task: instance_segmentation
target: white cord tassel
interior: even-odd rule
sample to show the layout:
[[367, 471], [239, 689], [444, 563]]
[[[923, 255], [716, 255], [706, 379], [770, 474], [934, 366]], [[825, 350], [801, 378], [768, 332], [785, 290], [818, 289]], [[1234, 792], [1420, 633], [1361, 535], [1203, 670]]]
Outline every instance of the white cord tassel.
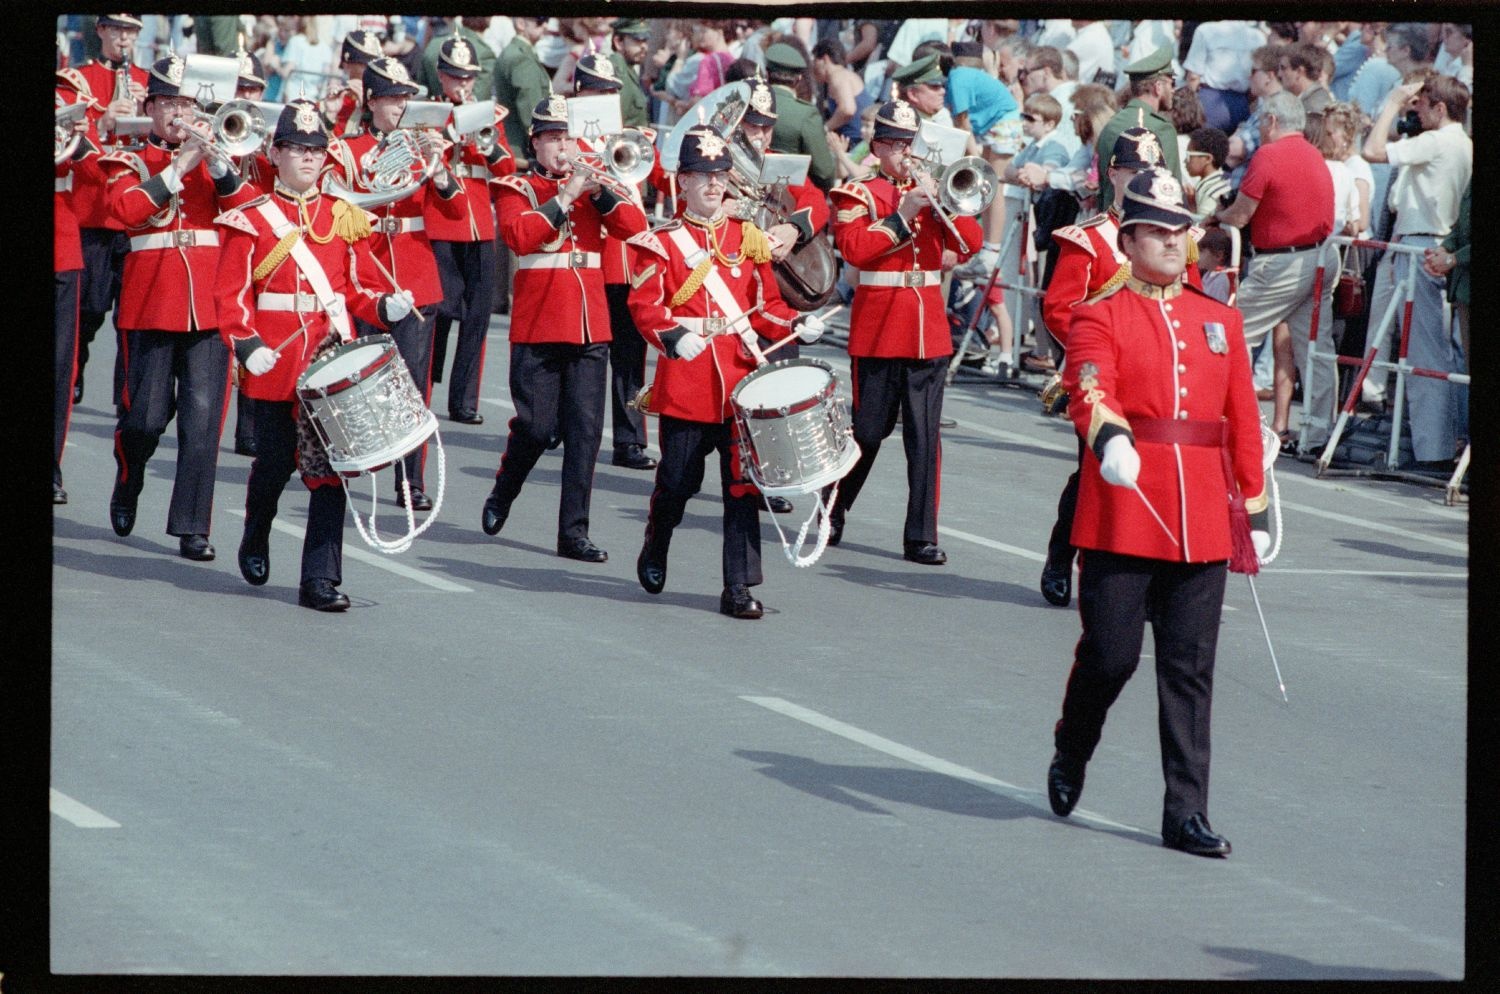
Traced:
[[1271, 514], [1274, 521], [1273, 544], [1267, 555], [1259, 560], [1261, 566], [1269, 565], [1277, 556], [1281, 547], [1283, 535], [1283, 527], [1280, 509], [1279, 488], [1274, 471], [1274, 464], [1280, 453], [1280, 440], [1265, 421], [1263, 414], [1260, 426], [1263, 443], [1263, 467], [1265, 476], [1269, 484]]
[[438, 460], [438, 488], [434, 505], [427, 518], [420, 526], [416, 525], [412, 507], [410, 484], [408, 479], [402, 478], [403, 501], [407, 524], [407, 534], [397, 540], [385, 540], [380, 538], [376, 526], [379, 487], [377, 479], [378, 473], [370, 474], [372, 485], [372, 502], [368, 532], [358, 512], [351, 502], [350, 508], [357, 531], [366, 543], [378, 551], [392, 555], [398, 554], [409, 549], [415, 539], [428, 529], [435, 521], [441, 508], [445, 490], [445, 455], [439, 434], [435, 429], [432, 437], [437, 444]]
[[[762, 495], [767, 511], [772, 514], [771, 520], [777, 532], [787, 559], [794, 567], [805, 568], [815, 564], [826, 549], [831, 533], [831, 514], [837, 494], [838, 482], [834, 482], [826, 503], [815, 494], [815, 507], [808, 519], [802, 524], [794, 544], [788, 543], [776, 518], [770, 510], [768, 500]], [[810, 556], [802, 556], [801, 552], [805, 546], [808, 533], [814, 520], [819, 522], [818, 538]]]

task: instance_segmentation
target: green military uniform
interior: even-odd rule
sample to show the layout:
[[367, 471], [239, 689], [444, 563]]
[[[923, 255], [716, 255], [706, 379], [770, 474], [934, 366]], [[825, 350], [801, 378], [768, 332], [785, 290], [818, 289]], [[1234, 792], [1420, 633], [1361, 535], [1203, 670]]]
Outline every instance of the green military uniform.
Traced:
[[1452, 302], [1467, 307], [1470, 303], [1471, 197], [1472, 182], [1465, 189], [1459, 205], [1459, 215], [1453, 227], [1440, 246], [1453, 255], [1457, 265], [1449, 272], [1447, 285], [1448, 299]]
[[[1182, 176], [1177, 132], [1170, 118], [1162, 116], [1139, 98], [1133, 98], [1108, 121], [1097, 137], [1095, 148], [1104, 151], [1100, 158], [1098, 204], [1105, 207], [1113, 203], [1113, 189], [1107, 174], [1107, 157], [1119, 135], [1129, 128], [1141, 126], [1155, 134], [1162, 147], [1165, 167], [1181, 182]], [[1125, 72], [1133, 82], [1170, 73], [1171, 49], [1164, 47], [1126, 67]]]
[[[773, 89], [781, 91], [776, 97], [777, 121], [771, 138], [771, 149], [775, 152], [810, 155], [809, 178], [819, 188], [826, 191], [833, 187], [836, 177], [835, 161], [828, 143], [822, 115], [813, 104], [799, 99], [792, 88], [782, 84], [773, 84]], [[784, 43], [776, 43], [766, 51], [766, 60], [770, 70], [805, 71], [807, 67], [806, 59], [794, 48]]]
[[495, 64], [495, 97], [498, 104], [511, 110], [504, 122], [507, 142], [515, 156], [524, 157], [533, 109], [552, 92], [550, 75], [539, 59], [532, 44], [517, 33], [502, 51]]
[[[622, 84], [620, 95], [622, 122], [628, 128], [644, 128], [650, 125], [648, 100], [636, 68], [630, 65], [618, 51], [612, 51], [609, 58]], [[621, 18], [616, 20], [612, 26], [614, 34], [646, 39], [649, 35], [649, 27], [644, 20], [633, 18]]]
[[455, 31], [435, 37], [425, 47], [423, 57], [423, 80], [429, 91], [429, 99], [442, 100], [442, 89], [437, 70], [439, 52], [443, 43], [454, 37], [461, 38], [473, 48], [476, 62], [481, 69], [475, 81], [472, 99], [477, 102], [490, 99], [494, 96], [496, 55], [479, 34], [461, 24], [455, 23]]

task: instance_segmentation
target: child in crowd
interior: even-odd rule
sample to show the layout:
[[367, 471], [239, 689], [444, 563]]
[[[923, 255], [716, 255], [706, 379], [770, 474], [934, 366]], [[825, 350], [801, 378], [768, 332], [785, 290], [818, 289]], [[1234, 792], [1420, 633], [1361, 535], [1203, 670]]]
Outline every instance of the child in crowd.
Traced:
[[1211, 127], [1200, 127], [1190, 134], [1187, 154], [1184, 159], [1185, 171], [1195, 182], [1187, 187], [1188, 206], [1196, 223], [1201, 223], [1231, 200], [1230, 185], [1223, 169], [1229, 146], [1228, 136], [1221, 130]]
[[1198, 265], [1204, 292], [1222, 303], [1230, 304], [1232, 286], [1228, 268], [1232, 254], [1230, 236], [1220, 227], [1208, 228], [1198, 242]]

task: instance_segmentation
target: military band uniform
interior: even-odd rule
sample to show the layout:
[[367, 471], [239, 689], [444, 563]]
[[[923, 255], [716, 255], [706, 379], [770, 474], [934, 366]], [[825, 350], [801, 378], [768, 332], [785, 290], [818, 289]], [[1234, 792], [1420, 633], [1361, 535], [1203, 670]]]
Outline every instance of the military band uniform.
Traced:
[[[80, 290], [84, 265], [77, 217], [72, 208], [75, 168], [80, 161], [99, 156], [97, 144], [80, 139], [73, 155], [56, 165], [53, 208], [54, 272], [54, 446], [53, 503], [67, 503], [61, 467], [67, 430], [73, 405], [73, 391], [77, 368], [78, 327]], [[54, 94], [57, 108], [86, 101], [84, 94], [60, 80]]]
[[[740, 336], [747, 323], [751, 333], [778, 340], [792, 334], [798, 314], [781, 299], [763, 233], [749, 223], [721, 215], [710, 220], [689, 215], [630, 239], [632, 283], [630, 306], [638, 327], [649, 344], [660, 353], [651, 390], [651, 410], [658, 415], [661, 452], [637, 572], [644, 588], [654, 594], [664, 588], [670, 542], [690, 499], [702, 487], [706, 458], [717, 451], [722, 502], [721, 612], [744, 618], [760, 617], [763, 608], [748, 592], [762, 582], [759, 516], [762, 496], [745, 472], [731, 401], [733, 390], [758, 365]], [[685, 137], [680, 169], [708, 172], [728, 169], [728, 151], [719, 137], [705, 129]], [[704, 352], [690, 359], [678, 358], [678, 347], [687, 335], [709, 335]], [[737, 326], [728, 327], [727, 320], [758, 307], [762, 308]]]
[[[773, 83], [772, 89], [776, 91], [777, 117], [771, 143], [772, 151], [810, 155], [809, 182], [823, 190], [830, 190], [837, 180], [836, 164], [827, 138], [823, 116], [815, 105], [799, 98], [792, 87], [783, 83]], [[807, 60], [793, 47], [785, 43], [775, 43], [766, 50], [767, 69], [772, 72], [806, 72]]]
[[[217, 332], [218, 318], [212, 290], [220, 237], [212, 222], [217, 214], [254, 196], [238, 175], [225, 166], [215, 179], [210, 162], [200, 161], [183, 176], [175, 164], [178, 148], [154, 133], [140, 152], [113, 152], [100, 160], [109, 182], [111, 212], [129, 237], [117, 322], [124, 335], [124, 381], [114, 447], [117, 473], [110, 502], [110, 524], [121, 537], [132, 533], [146, 466], [171, 418], [177, 417], [176, 467], [166, 532], [179, 537], [182, 555], [196, 560], [214, 558], [209, 542], [216, 468], [228, 389], [228, 353]], [[176, 96], [184, 62], [171, 56], [153, 65], [148, 100]]]
[[[1057, 750], [1048, 789], [1056, 813], [1067, 814], [1082, 787], [1083, 769], [1100, 740], [1107, 712], [1138, 665], [1145, 623], [1150, 620], [1155, 638], [1160, 741], [1164, 779], [1163, 836], [1167, 844], [1203, 855], [1226, 855], [1230, 847], [1207, 828], [1212, 678], [1228, 560], [1239, 555], [1232, 532], [1229, 495], [1239, 491], [1252, 515], [1266, 510], [1259, 417], [1240, 315], [1180, 279], [1164, 286], [1147, 283], [1133, 275], [1098, 300], [1075, 307], [1070, 326], [1065, 384], [1070, 394], [1069, 414], [1086, 447], [1072, 541], [1081, 551], [1080, 608], [1082, 631], [1053, 739]], [[1192, 217], [1181, 206], [1180, 185], [1158, 168], [1133, 179], [1129, 190], [1158, 191], [1143, 208], [1143, 222], [1186, 228]], [[1139, 457], [1138, 492], [1103, 475], [1115, 439], [1133, 448]], [[1053, 777], [1060, 775], [1077, 786], [1059, 795]], [[1187, 825], [1197, 816], [1206, 835]], [[1133, 222], [1128, 192], [1125, 225]]]
[[[80, 241], [84, 262], [79, 309], [79, 338], [75, 397], [81, 397], [84, 373], [92, 341], [105, 319], [119, 303], [125, 256], [130, 247], [122, 225], [112, 214], [106, 177], [101, 170], [80, 168], [75, 175], [72, 207], [80, 227]], [[128, 140], [110, 132], [97, 131], [112, 96], [123, 81], [145, 88], [150, 76], [144, 67], [101, 59], [86, 62], [75, 71], [88, 88], [90, 122], [102, 153]], [[118, 408], [123, 381], [124, 334], [117, 326], [117, 345], [111, 400]]]
[[[248, 582], [259, 586], [269, 579], [269, 538], [281, 495], [293, 471], [299, 471], [311, 495], [301, 560], [299, 602], [326, 610], [347, 608], [348, 600], [334, 590], [342, 581], [342, 537], [346, 498], [340, 477], [328, 466], [295, 396], [297, 380], [322, 350], [352, 337], [351, 315], [379, 328], [386, 328], [387, 285], [371, 256], [369, 216], [358, 208], [314, 189], [299, 195], [277, 182], [273, 192], [216, 219], [225, 239], [213, 285], [223, 338], [244, 367], [258, 349], [281, 349], [275, 364], [262, 375], [246, 375], [241, 389], [255, 401], [255, 453], [247, 483], [245, 528], [239, 551], [240, 570]], [[312, 105], [293, 103], [283, 113], [283, 121], [304, 106], [315, 123]], [[320, 294], [314, 269], [321, 272], [332, 298]]]
[[[495, 104], [497, 141], [489, 154], [480, 154], [472, 141], [449, 128], [448, 138], [455, 143], [445, 154], [445, 177], [439, 176], [439, 187], [456, 184], [457, 196], [428, 198], [424, 210], [425, 224], [440, 276], [444, 299], [437, 312], [432, 355], [433, 380], [441, 380], [450, 328], [456, 320], [459, 326], [452, 365], [448, 372], [447, 408], [452, 421], [479, 425], [483, 419], [478, 409], [486, 341], [493, 302], [496, 273], [496, 232], [493, 200], [500, 179], [515, 172], [515, 161], [501, 133], [501, 123], [510, 116], [507, 107]], [[446, 45], [439, 60], [439, 71], [451, 75], [477, 75], [477, 64], [450, 61]]]
[[[954, 217], [963, 247], [927, 205], [908, 226], [896, 209], [904, 193], [915, 185], [913, 179], [896, 180], [878, 171], [873, 177], [836, 187], [830, 195], [834, 212], [834, 237], [843, 260], [860, 272], [851, 307], [848, 347], [853, 384], [852, 413], [854, 437], [860, 448], [860, 458], [839, 486], [834, 516], [835, 534], [841, 538], [845, 513], [854, 506], [884, 441], [902, 418], [909, 492], [903, 531], [903, 547], [908, 558], [935, 566], [947, 560], [936, 544], [941, 464], [940, 421], [947, 366], [953, 347], [940, 285], [943, 251], [952, 250], [962, 263], [982, 242], [980, 227], [974, 217]], [[892, 106], [913, 137], [917, 128], [915, 113], [903, 100], [882, 106], [882, 113]]]
[[[484, 520], [502, 524], [528, 475], [553, 438], [562, 438], [563, 462], [557, 537], [558, 554], [585, 561], [602, 562], [606, 555], [589, 540], [589, 511], [594, 468], [601, 442], [611, 330], [601, 257], [610, 237], [624, 240], [647, 229], [641, 207], [604, 189], [564, 206], [557, 199], [568, 178], [548, 173], [535, 158], [531, 172], [502, 180], [498, 202], [500, 235], [519, 260], [514, 282], [509, 373], [511, 396], [515, 411], [487, 507], [495, 509]], [[533, 111], [532, 132], [567, 129], [567, 103], [556, 94]]]
[[[442, 284], [426, 228], [425, 213], [427, 200], [458, 196], [457, 184], [442, 192], [430, 178], [405, 198], [370, 209], [373, 230], [369, 242], [374, 257], [398, 288], [408, 290], [413, 296], [413, 311], [391, 325], [388, 331], [425, 403], [430, 404], [434, 317], [443, 298]], [[329, 169], [342, 185], [359, 193], [369, 190], [364, 181], [385, 135], [372, 126], [348, 138], [332, 140], [329, 147]], [[416, 95], [416, 87], [399, 61], [382, 57], [371, 61], [364, 70], [362, 82], [366, 98], [397, 94]], [[432, 503], [425, 491], [425, 464], [427, 445], [425, 441], [396, 464], [393, 481], [397, 503], [404, 505], [403, 480], [410, 485], [413, 510], [430, 511]], [[354, 321], [356, 335], [364, 336], [383, 332], [357, 317]]]

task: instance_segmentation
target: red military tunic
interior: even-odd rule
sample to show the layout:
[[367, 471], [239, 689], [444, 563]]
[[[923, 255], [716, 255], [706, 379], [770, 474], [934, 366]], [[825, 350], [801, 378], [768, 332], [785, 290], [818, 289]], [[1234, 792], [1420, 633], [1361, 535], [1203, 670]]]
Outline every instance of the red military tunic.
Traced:
[[[630, 274], [628, 267], [629, 252], [626, 246], [626, 239], [614, 237], [606, 233], [605, 245], [602, 253], [604, 280], [605, 285], [623, 285], [629, 282]], [[653, 182], [653, 178], [661, 172], [659, 156], [653, 159], [652, 171], [644, 182]], [[650, 128], [639, 128], [641, 132], [654, 144], [657, 135], [655, 130]], [[639, 195], [633, 198], [637, 207], [641, 207], [643, 203]]]
[[[260, 209], [267, 205], [293, 226], [299, 226], [299, 198], [278, 184], [275, 190], [215, 219], [225, 238], [213, 286], [221, 335], [241, 363], [259, 346], [275, 349], [289, 341], [305, 321], [307, 332], [285, 347], [270, 372], [245, 377], [242, 387], [245, 397], [272, 401], [293, 401], [297, 380], [326, 336], [337, 333], [336, 324], [315, 298], [314, 288], [291, 253], [274, 263], [266, 262], [282, 239]], [[349, 314], [381, 329], [387, 326], [378, 313], [378, 301], [390, 289], [373, 262], [368, 236], [335, 234], [335, 216], [355, 212], [368, 220], [366, 213], [328, 195], [311, 190], [301, 198], [309, 222], [299, 242], [309, 250], [327, 278], [330, 289], [343, 300]]]
[[[102, 134], [97, 131], [99, 123], [116, 91], [121, 72], [127, 71], [124, 63], [118, 66], [95, 60], [86, 63], [75, 71], [88, 85], [88, 95], [93, 99], [88, 118], [94, 129], [91, 134], [107, 153], [123, 141], [112, 134]], [[105, 177], [101, 174], [80, 174], [75, 183], [73, 208], [81, 227], [121, 230], [122, 224], [112, 215]], [[131, 64], [128, 68], [128, 79], [145, 89], [149, 80], [148, 70]]]
[[[1219, 447], [1144, 440], [1133, 433], [1131, 423], [1154, 418], [1188, 426], [1227, 424], [1227, 446], [1234, 475], [1251, 514], [1265, 509], [1260, 422], [1240, 313], [1181, 283], [1161, 289], [1130, 278], [1117, 290], [1073, 310], [1064, 385], [1072, 398], [1068, 412], [1089, 450], [1084, 457], [1072, 542], [1077, 547], [1178, 562], [1203, 562], [1230, 559], [1229, 488]], [[1106, 441], [1115, 434], [1130, 435], [1141, 457], [1138, 485], [1181, 546], [1168, 538], [1136, 492], [1103, 481], [1098, 458]]]
[[699, 422], [721, 422], [733, 416], [730, 395], [739, 382], [757, 367], [755, 359], [746, 351], [737, 332], [747, 326], [763, 337], [777, 340], [789, 336], [799, 314], [782, 300], [769, 262], [755, 263], [741, 253], [745, 223], [722, 216], [712, 223], [688, 217], [630, 238], [632, 282], [629, 303], [632, 316], [645, 341], [664, 353], [668, 350], [661, 336], [683, 326], [696, 333], [706, 318], [723, 318], [727, 313], [706, 283], [676, 307], [670, 303], [694, 271], [677, 240], [684, 237], [713, 260], [710, 271], [717, 274], [742, 314], [762, 303], [761, 310], [723, 333], [712, 337], [705, 353], [689, 361], [674, 358], [657, 362], [652, 391], [653, 413]]
[[448, 128], [447, 138], [456, 143], [444, 154], [444, 164], [457, 180], [460, 192], [450, 198], [428, 197], [423, 204], [427, 235], [430, 240], [473, 242], [493, 240], [496, 234], [493, 201], [500, 179], [515, 173], [515, 160], [504, 137], [503, 121], [510, 111], [497, 104], [495, 112], [495, 127], [497, 138], [497, 155], [491, 162], [476, 150], [472, 141]]
[[[371, 209], [374, 231], [371, 246], [375, 256], [387, 269], [401, 288], [411, 291], [416, 308], [436, 303], [444, 298], [438, 271], [427, 233], [425, 215], [427, 201], [441, 197], [429, 180], [418, 187], [414, 194], [391, 203]], [[336, 139], [330, 144], [329, 173], [346, 188], [358, 192], [367, 192], [369, 188], [361, 179], [374, 156], [382, 135], [377, 132], [365, 132], [348, 138]]]
[[911, 180], [896, 182], [880, 173], [871, 178], [838, 186], [829, 193], [835, 210], [834, 233], [836, 244], [845, 261], [860, 271], [850, 314], [849, 355], [856, 357], [901, 358], [940, 358], [952, 354], [953, 346], [940, 284], [943, 250], [957, 251], [961, 262], [980, 249], [983, 237], [979, 223], [972, 217], [953, 218], [968, 250], [960, 253], [958, 242], [929, 207], [924, 207], [907, 227], [896, 210], [903, 193], [915, 185]]
[[558, 205], [559, 179], [535, 171], [501, 180], [498, 201], [500, 236], [518, 257], [514, 279], [510, 342], [520, 344], [551, 342], [586, 344], [612, 340], [602, 258], [609, 234], [617, 245], [648, 228], [643, 210], [634, 203], [602, 190], [597, 204], [592, 196], [579, 199], [565, 209]]
[[[97, 145], [89, 140], [94, 136], [92, 131], [81, 139], [76, 153], [55, 166], [54, 207], [54, 273], [82, 269], [84, 264], [79, 230], [80, 226], [72, 203], [75, 186], [75, 175], [81, 159], [97, 158]], [[74, 103], [87, 101], [87, 96], [68, 86], [58, 86], [55, 90], [55, 106], [60, 108]]]
[[[1076, 306], [1122, 282], [1129, 274], [1126, 257], [1118, 248], [1119, 216], [1113, 208], [1079, 224], [1066, 226], [1052, 232], [1059, 247], [1059, 253], [1051, 282], [1047, 286], [1042, 305], [1044, 324], [1059, 344], [1066, 350], [1072, 310]], [[1185, 275], [1189, 283], [1201, 289], [1201, 278], [1195, 265], [1190, 264]], [[1188, 230], [1195, 245], [1203, 230], [1194, 227]]]
[[154, 135], [140, 152], [113, 152], [100, 161], [108, 179], [112, 214], [130, 237], [130, 249], [125, 258], [117, 324], [120, 329], [144, 329], [187, 332], [213, 329], [217, 324], [213, 287], [221, 239], [213, 221], [223, 211], [252, 199], [255, 192], [234, 173], [215, 181], [202, 160], [181, 179], [181, 189], [175, 193], [168, 188], [163, 173], [175, 158], [175, 151]]

